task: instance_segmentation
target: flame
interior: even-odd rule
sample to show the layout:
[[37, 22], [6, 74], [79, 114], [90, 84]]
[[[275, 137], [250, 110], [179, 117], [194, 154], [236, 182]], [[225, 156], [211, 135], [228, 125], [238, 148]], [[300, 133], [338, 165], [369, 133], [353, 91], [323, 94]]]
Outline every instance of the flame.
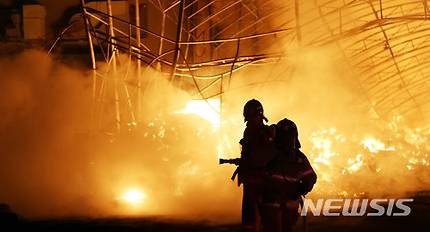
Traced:
[[367, 137], [362, 140], [361, 144], [366, 148], [372, 153], [377, 153], [380, 151], [394, 151], [395, 149], [396, 148], [392, 146], [388, 147], [381, 141], [373, 137]]
[[332, 140], [325, 135], [329, 134], [333, 134], [335, 130], [336, 129], [332, 128], [329, 130], [324, 130], [313, 132], [311, 136], [311, 141], [313, 146], [313, 150], [315, 150], [317, 154], [314, 155], [316, 156], [313, 161], [316, 163], [320, 163], [326, 165], [330, 165], [331, 161], [330, 162], [331, 158], [332, 157], [336, 155], [336, 153], [332, 151]]
[[357, 172], [363, 165], [363, 156], [362, 154], [358, 154], [355, 158], [356, 159], [351, 159], [351, 158], [347, 161], [349, 165], [349, 167], [347, 167], [347, 169], [350, 173], [355, 172]]
[[146, 198], [146, 194], [143, 191], [136, 188], [131, 188], [133, 189], [129, 189], [118, 199], [128, 204], [133, 206], [137, 206], [143, 203]]
[[[355, 185], [355, 176], [358, 179], [364, 179], [370, 176], [376, 180], [384, 181], [397, 174], [396, 181], [412, 183], [408, 182], [408, 178], [413, 177], [414, 173], [424, 173], [430, 164], [429, 159], [429, 147], [425, 144], [429, 141], [430, 129], [416, 128], [410, 128], [406, 125], [402, 124], [401, 117], [397, 117], [384, 127], [384, 139], [370, 134], [367, 130], [363, 135], [356, 132], [350, 133], [343, 130], [341, 134], [335, 127], [313, 130], [308, 138], [312, 149], [307, 153], [308, 157], [319, 177], [319, 180], [316, 187], [316, 191], [321, 194], [331, 194], [345, 197], [358, 196], [379, 191], [370, 188], [365, 184], [359, 184]], [[390, 141], [389, 145], [382, 141]], [[389, 152], [393, 156], [385, 156]], [[305, 149], [307, 142], [303, 141]]]
[[181, 110], [174, 113], [187, 114], [193, 114], [198, 116], [206, 120], [211, 123], [213, 127], [218, 128], [220, 127], [220, 99], [208, 99], [204, 100], [192, 100], [188, 101], [188, 102], [184, 109]]

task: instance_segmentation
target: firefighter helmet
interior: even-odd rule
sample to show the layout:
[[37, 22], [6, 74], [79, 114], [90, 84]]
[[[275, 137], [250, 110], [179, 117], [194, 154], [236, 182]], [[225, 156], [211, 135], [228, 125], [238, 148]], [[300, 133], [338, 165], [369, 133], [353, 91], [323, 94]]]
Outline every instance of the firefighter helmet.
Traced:
[[298, 139], [298, 130], [296, 124], [292, 121], [288, 119], [285, 118], [283, 119], [277, 123], [276, 128], [276, 141], [281, 144], [283, 144], [289, 141], [293, 141], [295, 142], [290, 144], [290, 145], [294, 145], [297, 149], [301, 147], [301, 145]]
[[262, 104], [257, 100], [255, 99], [251, 99], [245, 104], [243, 112], [244, 120], [246, 122], [250, 120], [252, 118], [260, 117], [266, 121], [266, 122], [268, 121], [266, 117], [264, 116], [264, 112]]

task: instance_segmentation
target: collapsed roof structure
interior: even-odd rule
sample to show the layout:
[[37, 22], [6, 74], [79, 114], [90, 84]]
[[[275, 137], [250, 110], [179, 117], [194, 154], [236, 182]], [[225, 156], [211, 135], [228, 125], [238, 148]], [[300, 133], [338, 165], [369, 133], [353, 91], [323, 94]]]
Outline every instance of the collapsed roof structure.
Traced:
[[[286, 1], [272, 0], [181, 0], [113, 1], [88, 2], [81, 0], [83, 14], [93, 62], [93, 70], [97, 69], [96, 65], [97, 53], [102, 54], [106, 62], [110, 64], [115, 63], [115, 53], [123, 51], [138, 62], [138, 67], [152, 67], [162, 72], [173, 82], [179, 82], [188, 90], [194, 91], [196, 97], [206, 99], [220, 96], [228, 90], [228, 84], [236, 71], [255, 65], [284, 62], [285, 69], [282, 76], [294, 71], [285, 59], [289, 55], [288, 50], [300, 47], [319, 47], [330, 46], [338, 49], [349, 66], [353, 67], [353, 80], [368, 102], [369, 106], [382, 118], [390, 116], [394, 113], [407, 116], [411, 115], [425, 123], [430, 121], [430, 85], [428, 76], [430, 39], [428, 21], [430, 17], [428, 3], [424, 0], [372, 0], [368, 1], [350, 0], [318, 0], [306, 1], [290, 0]], [[265, 83], [277, 79], [277, 74], [264, 79]], [[94, 96], [100, 90], [95, 77]], [[138, 77], [133, 82], [140, 92], [140, 82]], [[118, 128], [120, 118], [116, 118]], [[123, 14], [118, 13], [123, 8]]]

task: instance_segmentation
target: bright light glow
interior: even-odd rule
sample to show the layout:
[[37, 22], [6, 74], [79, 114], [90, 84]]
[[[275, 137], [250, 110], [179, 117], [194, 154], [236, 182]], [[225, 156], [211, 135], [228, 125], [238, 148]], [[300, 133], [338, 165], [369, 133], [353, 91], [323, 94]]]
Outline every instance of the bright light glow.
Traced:
[[351, 159], [351, 158], [347, 160], [349, 167], [347, 169], [350, 173], [355, 172], [357, 172], [363, 165], [363, 156], [362, 154], [358, 154], [355, 158], [356, 159]]
[[205, 100], [190, 100], [187, 104], [185, 108], [175, 113], [188, 114], [194, 114], [206, 120], [212, 124], [212, 126], [217, 127], [217, 129], [220, 125], [220, 100], [218, 99], [209, 99]]
[[318, 131], [313, 133], [311, 139], [313, 147], [313, 149], [315, 152], [315, 157], [313, 161], [313, 162], [317, 163], [321, 163], [326, 165], [330, 165], [331, 161], [330, 162], [331, 157], [335, 156], [336, 155], [332, 150], [332, 143], [331, 139], [327, 137], [327, 131], [325, 130], [321, 130], [323, 131]]
[[120, 199], [121, 200], [127, 203], [135, 206], [141, 204], [144, 200], [146, 197], [146, 195], [141, 190], [135, 189], [128, 189]]
[[365, 147], [372, 153], [377, 153], [380, 151], [393, 151], [396, 149], [393, 147], [386, 147], [386, 145], [381, 141], [377, 139], [370, 137], [366, 137], [368, 138], [362, 139], [364, 140], [360, 143]]

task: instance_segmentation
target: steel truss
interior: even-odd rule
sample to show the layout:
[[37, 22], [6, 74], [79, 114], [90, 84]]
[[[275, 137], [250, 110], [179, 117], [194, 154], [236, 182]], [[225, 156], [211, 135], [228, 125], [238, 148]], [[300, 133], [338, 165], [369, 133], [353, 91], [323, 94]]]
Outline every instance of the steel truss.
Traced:
[[[99, 72], [96, 65], [95, 46], [99, 46], [105, 60], [115, 73], [116, 55], [121, 52], [129, 55], [130, 60], [138, 61], [137, 69], [137, 80], [129, 80], [125, 77], [114, 79], [114, 101], [116, 105], [115, 124], [118, 131], [126, 123], [135, 125], [139, 120], [142, 91], [141, 78], [145, 78], [143, 71], [150, 67], [159, 71], [174, 84], [194, 93], [196, 98], [205, 99], [222, 96], [227, 91], [233, 74], [246, 67], [257, 65], [267, 65], [283, 62], [289, 73], [293, 71], [286, 60], [288, 47], [316, 47], [335, 45], [355, 72], [351, 77], [369, 104], [380, 117], [384, 118], [394, 114], [418, 116], [424, 122], [430, 122], [430, 106], [429, 59], [430, 39], [429, 8], [426, 0], [314, 0], [310, 1], [290, 0], [286, 1], [266, 0], [146, 0], [149, 8], [157, 10], [160, 24], [158, 28], [150, 26], [146, 27], [131, 22], [114, 16], [109, 8], [111, 1], [107, 1], [107, 12], [88, 7], [85, 0], [81, 0], [83, 16], [85, 23], [94, 73], [93, 78], [93, 98], [97, 109], [96, 114], [103, 114], [103, 104], [108, 76]], [[125, 94], [129, 117], [121, 117], [120, 95], [125, 95], [117, 92], [122, 84]], [[283, 80], [277, 75], [263, 78], [261, 83]], [[134, 90], [132, 94], [128, 90], [131, 86]], [[139, 15], [138, 8], [135, 15]]]

